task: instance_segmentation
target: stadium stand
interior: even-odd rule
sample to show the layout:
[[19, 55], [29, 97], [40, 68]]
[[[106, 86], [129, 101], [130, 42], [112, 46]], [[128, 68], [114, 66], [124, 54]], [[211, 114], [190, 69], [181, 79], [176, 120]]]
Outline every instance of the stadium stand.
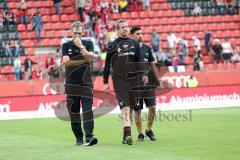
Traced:
[[[240, 46], [240, 16], [236, 7], [228, 8], [224, 6], [220, 7], [215, 3], [210, 0], [193, 0], [189, 1], [173, 0], [151, 0], [151, 12], [144, 11], [143, 6], [131, 4], [128, 7], [130, 12], [114, 13], [110, 13], [110, 18], [114, 21], [120, 18], [125, 18], [129, 20], [130, 26], [139, 25], [143, 26], [144, 40], [148, 45], [154, 28], [156, 28], [161, 37], [161, 46], [164, 50], [168, 48], [167, 41], [167, 34], [169, 31], [173, 32], [179, 36], [185, 38], [189, 43], [189, 54], [186, 58], [185, 61], [187, 65], [187, 71], [190, 71], [193, 67], [193, 49], [192, 37], [195, 36], [199, 38], [201, 42], [202, 48], [204, 48], [204, 30], [208, 30], [212, 32], [213, 37], [222, 41], [225, 38], [229, 38], [231, 43], [236, 46]], [[36, 34], [32, 29], [32, 24], [25, 25], [23, 24], [19, 24], [19, 14], [16, 2], [21, 2], [18, 0], [5, 0], [1, 6], [1, 10], [8, 9], [14, 13], [17, 17], [17, 25], [10, 25], [7, 31], [5, 26], [0, 26], [1, 41], [0, 50], [0, 57], [1, 55], [0, 64], [2, 66], [13, 65], [13, 58], [9, 57], [4, 57], [4, 45], [6, 41], [10, 39], [9, 35], [14, 35], [10, 38], [17, 41], [20, 45], [20, 55], [23, 56], [26, 54], [41, 60], [45, 58], [44, 55], [35, 55], [35, 48], [40, 47], [60, 47], [60, 38], [72, 36], [68, 31], [72, 21], [80, 20], [76, 10], [75, 0], [63, 0], [61, 12], [61, 16], [56, 15], [52, 0], [27, 0], [28, 16], [34, 13], [37, 7], [41, 12], [44, 25], [42, 35], [41, 33], [42, 40], [40, 45], [37, 43]], [[210, 64], [205, 66], [206, 70], [225, 69], [237, 69], [240, 64], [231, 64], [223, 67], [219, 64], [218, 66], [212, 66], [213, 59], [211, 55], [204, 55], [203, 60], [205, 64]], [[193, 16], [192, 11], [196, 2], [202, 9], [202, 16]], [[36, 66], [38, 68], [43, 69], [42, 63]], [[22, 63], [24, 58], [20, 58]], [[4, 80], [6, 77], [0, 79]], [[236, 4], [237, 7], [240, 4]]]

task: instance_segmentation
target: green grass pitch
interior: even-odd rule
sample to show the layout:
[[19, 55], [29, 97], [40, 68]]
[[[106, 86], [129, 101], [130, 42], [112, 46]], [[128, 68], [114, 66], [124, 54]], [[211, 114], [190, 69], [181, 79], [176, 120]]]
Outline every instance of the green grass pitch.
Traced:
[[[148, 140], [141, 142], [136, 141], [137, 135], [135, 125], [133, 127], [134, 144], [131, 146], [121, 144], [122, 136], [122, 132], [118, 115], [108, 115], [95, 119], [95, 136], [99, 139], [99, 143], [95, 146], [88, 147], [84, 146], [75, 146], [75, 140], [71, 131], [69, 122], [65, 122], [55, 118], [43, 119], [20, 120], [0, 121], [0, 160], [235, 160], [240, 159], [240, 108], [227, 108], [223, 109], [192, 110], [192, 121], [160, 121], [159, 119], [155, 122], [153, 130], [158, 139], [155, 143]], [[169, 115], [172, 114], [187, 114], [189, 111], [169, 111], [164, 113]], [[143, 128], [146, 128], [146, 122], [143, 122]]]

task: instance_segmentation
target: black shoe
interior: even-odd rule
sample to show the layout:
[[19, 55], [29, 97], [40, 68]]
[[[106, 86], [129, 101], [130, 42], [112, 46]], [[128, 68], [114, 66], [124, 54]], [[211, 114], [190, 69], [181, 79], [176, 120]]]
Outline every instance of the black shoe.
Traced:
[[83, 139], [77, 139], [76, 144], [77, 145], [83, 145]]
[[141, 132], [138, 136], [138, 140], [136, 141], [144, 141], [144, 136]]
[[125, 144], [132, 145], [133, 143], [133, 141], [132, 136], [126, 136], [128, 137], [124, 137], [122, 143]]
[[145, 135], [152, 141], [156, 141], [157, 140], [154, 135], [152, 130], [147, 131], [147, 130], [146, 128]]
[[89, 138], [86, 138], [86, 144], [84, 145], [89, 146], [90, 146], [94, 145], [98, 143], [98, 139], [93, 137]]

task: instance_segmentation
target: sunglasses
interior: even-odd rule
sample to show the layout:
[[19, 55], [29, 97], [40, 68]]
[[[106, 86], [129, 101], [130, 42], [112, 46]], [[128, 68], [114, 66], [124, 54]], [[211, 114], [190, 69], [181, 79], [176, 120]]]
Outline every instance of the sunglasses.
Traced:
[[73, 32], [73, 34], [78, 35], [82, 35], [82, 32]]

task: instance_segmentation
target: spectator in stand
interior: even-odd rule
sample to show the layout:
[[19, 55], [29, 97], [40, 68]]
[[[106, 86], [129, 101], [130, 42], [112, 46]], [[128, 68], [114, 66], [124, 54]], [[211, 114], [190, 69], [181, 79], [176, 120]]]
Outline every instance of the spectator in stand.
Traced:
[[2, 14], [0, 14], [0, 27], [2, 28], [4, 25], [4, 19]]
[[11, 11], [5, 11], [3, 14], [3, 21], [4, 27], [5, 25], [8, 30], [9, 30], [10, 25], [15, 25], [16, 23], [16, 18], [15, 14]]
[[55, 9], [56, 11], [56, 13], [59, 17], [61, 14], [61, 1], [63, 0], [53, 0]]
[[90, 0], [86, 0], [85, 3], [85, 5], [84, 10], [86, 14], [89, 14], [91, 10], [92, 6], [92, 4]]
[[43, 26], [43, 23], [41, 15], [40, 10], [37, 9], [32, 19], [32, 21], [33, 29], [35, 30], [37, 38], [38, 43], [40, 44], [41, 38], [41, 34]]
[[211, 47], [214, 59], [214, 63], [217, 64], [215, 63], [220, 63], [222, 60], [222, 54], [223, 48], [222, 47], [219, 39], [215, 39], [213, 42], [213, 43], [212, 47]]
[[106, 49], [108, 41], [107, 38], [107, 31], [105, 27], [103, 26], [101, 26], [99, 31], [98, 36], [97, 38], [101, 49]]
[[234, 54], [232, 58], [232, 62], [235, 63], [239, 63], [240, 61], [240, 46], [236, 46], [235, 48], [234, 46]]
[[109, 9], [109, 4], [106, 0], [102, 0], [100, 3], [101, 8], [104, 9]]
[[50, 54], [46, 57], [45, 64], [45, 68], [47, 71], [47, 75], [48, 79], [54, 76], [55, 72], [55, 67], [54, 69], [55, 63], [53, 58]]
[[95, 9], [97, 17], [100, 18], [102, 14], [102, 9], [100, 3], [97, 3], [96, 5], [96, 9]]
[[151, 36], [151, 39], [150, 39], [153, 52], [153, 56], [157, 59], [159, 58], [157, 56], [160, 51], [160, 36], [157, 31], [158, 30], [154, 28], [153, 32]]
[[112, 21], [108, 21], [110, 22], [107, 22], [108, 26], [108, 35], [107, 35], [109, 42], [110, 42], [114, 41], [117, 37], [117, 32], [115, 30], [114, 23]]
[[119, 12], [122, 12], [127, 11], [128, 5], [128, 1], [126, 0], [120, 0], [118, 3], [119, 8]]
[[194, 48], [195, 49], [195, 53], [193, 57], [194, 61], [194, 71], [203, 71], [204, 69], [204, 64], [202, 60], [202, 55], [200, 51], [196, 45]]
[[25, 75], [24, 73], [25, 77], [25, 80], [30, 80], [32, 77], [32, 68], [33, 64], [37, 64], [31, 60], [28, 54], [27, 57], [24, 62], [24, 67]]
[[205, 37], [204, 38], [205, 42], [205, 46], [206, 52], [208, 55], [210, 52], [211, 47], [212, 43], [211, 45], [212, 41], [212, 36], [211, 32], [210, 32], [206, 30], [205, 33]]
[[179, 63], [180, 65], [184, 65], [185, 63], [185, 58], [187, 54], [187, 47], [185, 43], [185, 40], [183, 39], [179, 39], [179, 42], [177, 44], [176, 50], [178, 58], [179, 58]]
[[89, 22], [90, 24], [91, 30], [95, 30], [95, 27], [98, 22], [97, 23], [98, 20], [96, 15], [95, 15], [91, 18], [93, 19]]
[[194, 9], [192, 11], [193, 15], [197, 16], [201, 16], [202, 14], [202, 10], [200, 6], [196, 3], [194, 5]]
[[111, 5], [111, 12], [114, 13], [118, 13], [119, 11], [119, 9], [118, 0], [112, 0]]
[[225, 4], [224, 0], [216, 0], [216, 2], [217, 8], [221, 9], [222, 8], [226, 5]]
[[100, 18], [99, 20], [98, 18], [97, 23], [95, 26], [94, 31], [96, 35], [98, 35], [100, 31], [100, 29], [105, 28], [105, 26], [102, 22]]
[[231, 62], [231, 58], [233, 55], [233, 49], [231, 43], [230, 43], [228, 38], [225, 38], [223, 44], [222, 42], [223, 53], [223, 57], [224, 63], [230, 63]]
[[174, 69], [174, 72], [178, 72], [179, 58], [177, 56], [173, 56], [172, 59], [172, 65]]
[[21, 62], [19, 57], [20, 56], [16, 57], [14, 61], [13, 70], [15, 75], [15, 79], [18, 80], [22, 79], [21, 78]]
[[233, 0], [225, 0], [225, 4], [227, 8], [232, 8], [233, 6]]
[[7, 42], [5, 48], [5, 55], [7, 56], [11, 56], [9, 57], [15, 56], [15, 57], [19, 56], [19, 46], [16, 42], [15, 44], [15, 41], [11, 40]]
[[17, 23], [16, 18], [16, 17], [14, 13], [11, 11], [9, 13], [8, 22], [9, 20], [9, 25], [16, 25], [16, 21]]
[[80, 19], [81, 22], [84, 22], [84, 10], [85, 4], [86, 6], [85, 0], [76, 0], [76, 6]]
[[143, 4], [145, 9], [145, 11], [150, 12], [150, 0], [143, 0]]
[[197, 51], [195, 52], [200, 52], [201, 48], [201, 43], [199, 39], [195, 36], [192, 37], [194, 49]]
[[61, 54], [60, 49], [58, 49], [56, 50], [55, 59], [55, 70], [56, 68], [55, 73], [55, 77], [57, 77], [61, 78], [60, 75], [61, 77], [60, 71], [61, 73]]
[[27, 5], [25, 1], [26, 0], [21, 0], [21, 2], [19, 3], [17, 7], [19, 12], [20, 18], [20, 20], [21, 24], [25, 24], [26, 28], [27, 28], [28, 21], [27, 16]]
[[176, 46], [176, 43], [177, 39], [174, 33], [168, 32], [167, 40], [168, 44], [168, 48], [170, 49], [170, 53], [173, 54], [175, 50]]
[[157, 58], [158, 56], [157, 62], [159, 65], [166, 66], [171, 66], [172, 64], [172, 56], [166, 52], [165, 51], [165, 54], [163, 50], [161, 50], [158, 55]]
[[88, 37], [94, 37], [94, 39], [96, 35], [95, 34], [92, 29], [90, 25], [90, 23], [86, 23], [85, 26], [85, 30], [87, 38]]
[[101, 18], [102, 21], [105, 25], [108, 18], [109, 19], [110, 8], [109, 7], [109, 3], [104, 0], [102, 0], [100, 4], [101, 8], [101, 13], [102, 11]]

